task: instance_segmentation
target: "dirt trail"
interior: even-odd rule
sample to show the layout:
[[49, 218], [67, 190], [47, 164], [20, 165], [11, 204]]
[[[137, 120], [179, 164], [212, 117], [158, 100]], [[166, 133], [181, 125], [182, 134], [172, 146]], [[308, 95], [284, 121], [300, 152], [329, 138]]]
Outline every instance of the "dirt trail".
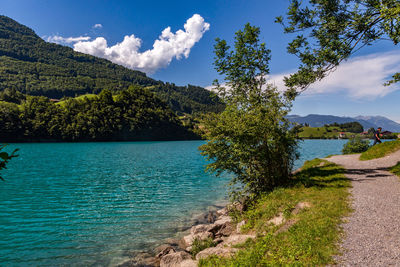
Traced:
[[388, 168], [393, 166], [400, 161], [400, 151], [396, 152], [383, 158], [366, 161], [358, 161], [359, 154], [334, 156], [327, 159], [346, 168], [346, 175], [352, 182], [352, 188], [350, 191], [352, 195], [352, 207], [354, 211], [343, 225], [345, 236], [342, 242], [341, 247], [343, 255], [334, 258], [340, 266], [400, 266], [400, 178], [387, 171]]

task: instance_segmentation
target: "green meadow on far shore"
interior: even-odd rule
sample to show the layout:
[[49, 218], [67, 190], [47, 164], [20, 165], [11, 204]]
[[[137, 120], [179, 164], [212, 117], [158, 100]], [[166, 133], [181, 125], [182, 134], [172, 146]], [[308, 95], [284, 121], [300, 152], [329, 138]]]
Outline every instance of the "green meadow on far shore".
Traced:
[[[357, 138], [355, 137], [366, 138], [371, 138], [374, 136], [371, 134], [365, 134], [357, 133], [346, 131], [337, 126], [312, 127], [306, 126], [300, 128], [300, 133], [299, 131], [298, 137], [302, 139], [337, 139], [339, 138], [344, 139]], [[384, 139], [388, 138], [391, 139], [398, 135], [394, 132], [392, 135], [383, 137]]]

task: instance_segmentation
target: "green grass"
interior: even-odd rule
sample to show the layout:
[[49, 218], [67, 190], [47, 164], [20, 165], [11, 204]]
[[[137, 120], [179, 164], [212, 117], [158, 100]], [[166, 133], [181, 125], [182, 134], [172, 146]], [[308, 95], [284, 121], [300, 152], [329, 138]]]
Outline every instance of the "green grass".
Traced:
[[391, 172], [395, 174], [400, 177], [400, 160], [397, 164], [389, 169], [390, 171]]
[[400, 140], [393, 140], [395, 141], [390, 141], [381, 143], [371, 147], [367, 151], [362, 153], [360, 157], [360, 160], [370, 160], [372, 159], [381, 158], [394, 152], [400, 149]]
[[[298, 136], [300, 137], [298, 138], [313, 139], [337, 139], [340, 133], [344, 131], [338, 127], [330, 126], [328, 127], [302, 127], [300, 132]], [[352, 136], [356, 136], [360, 134], [358, 134], [347, 132], [345, 132], [346, 138], [351, 138]]]
[[[339, 225], [343, 222], [343, 218], [351, 212], [349, 204], [349, 192], [350, 182], [344, 175], [344, 169], [334, 164], [320, 159], [316, 159], [305, 163], [291, 185], [284, 188], [279, 188], [260, 198], [255, 205], [246, 212], [241, 219], [247, 220], [247, 224], [241, 229], [259, 235], [255, 240], [248, 240], [237, 254], [231, 258], [220, 258], [215, 256], [200, 261], [198, 266], [253, 266], [308, 265], [313, 266], [331, 264], [335, 263], [332, 256], [339, 253], [338, 246], [341, 230]], [[267, 221], [277, 215], [279, 212], [283, 212], [287, 220], [291, 219], [297, 221], [289, 230], [277, 233], [279, 226], [267, 226]], [[291, 213], [298, 202], [309, 202], [312, 206], [295, 215]]]

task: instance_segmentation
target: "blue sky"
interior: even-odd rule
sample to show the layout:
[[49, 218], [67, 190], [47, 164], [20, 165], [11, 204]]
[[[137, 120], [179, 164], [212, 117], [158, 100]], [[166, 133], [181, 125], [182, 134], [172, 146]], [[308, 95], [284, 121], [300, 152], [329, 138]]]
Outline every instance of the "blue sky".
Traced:
[[[284, 34], [280, 25], [274, 23], [275, 17], [284, 14], [289, 3], [288, 0], [275, 1], [271, 0], [189, 1], [113, 1], [99, 0], [95, 1], [1, 0], [0, 14], [6, 15], [31, 28], [42, 38], [74, 47], [79, 51], [106, 57], [106, 52], [110, 58], [120, 64], [147, 72], [149, 76], [159, 80], [171, 82], [180, 85], [193, 84], [208, 87], [217, 76], [212, 64], [214, 38], [219, 37], [231, 42], [236, 31], [243, 28], [244, 24], [248, 22], [261, 28], [261, 38], [272, 51], [271, 70], [272, 78], [278, 86], [282, 76], [294, 71], [298, 65], [297, 57], [286, 53], [286, 46], [292, 37]], [[388, 75], [400, 70], [400, 48], [389, 42], [381, 42], [361, 50], [332, 76], [315, 86], [295, 101], [292, 113], [301, 115], [314, 114], [329, 114], [343, 116], [370, 115], [381, 115], [400, 122], [400, 110], [398, 102], [400, 98], [400, 84], [385, 89], [381, 85]], [[153, 50], [153, 45], [167, 27], [171, 29], [164, 33], [164, 41], [158, 42], [158, 48]], [[125, 46], [113, 46], [124, 41]], [[186, 22], [189, 26], [189, 31], [183, 27]], [[71, 37], [79, 39], [67, 39]]]

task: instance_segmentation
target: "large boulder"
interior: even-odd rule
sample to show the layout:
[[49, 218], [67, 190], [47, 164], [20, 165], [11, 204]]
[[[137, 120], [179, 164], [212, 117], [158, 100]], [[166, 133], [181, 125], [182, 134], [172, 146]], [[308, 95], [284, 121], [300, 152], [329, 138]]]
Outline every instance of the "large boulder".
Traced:
[[215, 237], [219, 237], [228, 236], [235, 232], [235, 227], [232, 222], [227, 222], [223, 224], [222, 224], [219, 230], [215, 233]]
[[186, 262], [185, 264], [187, 264], [187, 260], [192, 260], [191, 256], [189, 253], [182, 251], [178, 251], [180, 252], [176, 252], [168, 254], [162, 257], [160, 263], [160, 267], [179, 267], [184, 262]]
[[230, 257], [239, 249], [227, 247], [211, 247], [201, 251], [196, 255], [196, 259], [198, 260], [206, 258], [210, 256], [214, 255], [222, 257]]
[[193, 226], [190, 231], [191, 235], [195, 235], [201, 233], [207, 232], [211, 229], [213, 225], [211, 224], [202, 224], [194, 226]]
[[214, 225], [220, 225], [224, 224], [228, 222], [232, 222], [232, 218], [229, 216], [220, 216], [214, 223]]

